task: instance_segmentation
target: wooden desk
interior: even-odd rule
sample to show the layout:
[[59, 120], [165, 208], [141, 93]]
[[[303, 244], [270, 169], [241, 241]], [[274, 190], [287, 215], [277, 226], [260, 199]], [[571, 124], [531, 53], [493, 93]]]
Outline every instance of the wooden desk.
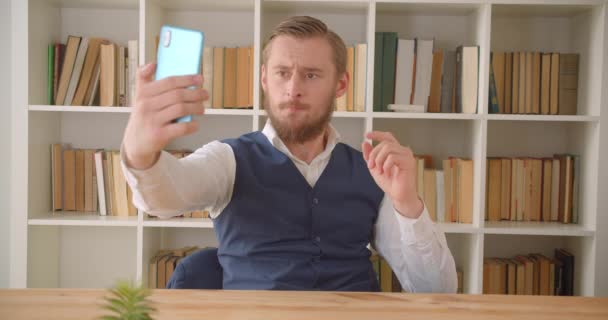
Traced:
[[[608, 298], [515, 296], [469, 295], [378, 293], [298, 292], [270, 291], [213, 291], [191, 290], [154, 290], [151, 299], [157, 309], [154, 319], [206, 319], [210, 320], [227, 319], [372, 319], [376, 320], [399, 319], [505, 319], [521, 320], [526, 319], [570, 319], [608, 319]], [[88, 289], [0, 289], [0, 319], [14, 320], [29, 319], [93, 319], [108, 313], [99, 306], [104, 303], [102, 297], [107, 294], [104, 290]]]

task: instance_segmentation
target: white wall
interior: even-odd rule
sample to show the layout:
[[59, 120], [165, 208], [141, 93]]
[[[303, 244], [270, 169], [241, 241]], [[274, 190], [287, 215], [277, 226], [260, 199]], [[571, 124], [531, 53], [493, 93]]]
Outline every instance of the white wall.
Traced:
[[0, 37], [0, 42], [2, 49], [0, 52], [0, 149], [4, 155], [0, 157], [0, 288], [5, 288], [9, 286], [9, 255], [10, 249], [9, 240], [10, 212], [9, 214], [10, 168], [10, 156], [6, 154], [6, 150], [10, 151], [11, 131], [11, 92], [10, 88], [11, 80], [10, 68], [11, 48], [11, 39], [10, 0], [0, 0]]

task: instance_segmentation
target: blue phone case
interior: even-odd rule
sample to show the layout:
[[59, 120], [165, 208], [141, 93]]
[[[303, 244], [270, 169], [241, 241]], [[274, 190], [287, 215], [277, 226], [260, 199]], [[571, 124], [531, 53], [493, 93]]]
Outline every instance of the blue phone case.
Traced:
[[[161, 28], [159, 39], [157, 58], [157, 64], [155, 78], [157, 80], [172, 76], [191, 75], [200, 74], [202, 52], [204, 44], [204, 33], [200, 31], [166, 25]], [[177, 122], [187, 122], [192, 121], [192, 116], [188, 115], [175, 120]]]

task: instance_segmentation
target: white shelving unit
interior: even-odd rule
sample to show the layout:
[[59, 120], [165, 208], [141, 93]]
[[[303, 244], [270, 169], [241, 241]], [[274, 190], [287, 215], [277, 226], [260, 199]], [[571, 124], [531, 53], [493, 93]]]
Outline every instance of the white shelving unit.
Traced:
[[[13, 1], [13, 32], [24, 36], [13, 37], [13, 107], [12, 188], [12, 215], [16, 231], [12, 236], [11, 287], [107, 287], [120, 278], [147, 280], [147, 261], [158, 249], [194, 245], [217, 245], [211, 220], [177, 218], [164, 220], [140, 216], [130, 218], [104, 217], [51, 211], [50, 143], [63, 142], [79, 148], [118, 149], [131, 108], [51, 106], [45, 105], [47, 45], [53, 41], [65, 41], [67, 35], [102, 36], [123, 44], [132, 39], [139, 39], [141, 63], [154, 60], [154, 38], [163, 23], [205, 30], [207, 46], [255, 46], [254, 106], [252, 110], [210, 109], [200, 118], [200, 132], [173, 142], [169, 147], [194, 149], [212, 140], [233, 137], [262, 128], [267, 118], [260, 106], [259, 66], [262, 45], [274, 25], [287, 16], [305, 14], [321, 18], [349, 44], [368, 43], [366, 112], [336, 112], [332, 121], [347, 143], [359, 149], [365, 132], [372, 130], [392, 131], [402, 144], [410, 146], [416, 153], [433, 155], [436, 168], [446, 156], [468, 157], [475, 160], [473, 223], [468, 225], [440, 223], [458, 266], [464, 271], [464, 292], [482, 293], [483, 257], [541, 252], [552, 256], [554, 248], [565, 247], [576, 255], [575, 295], [594, 295], [601, 266], [596, 264], [598, 235], [608, 232], [597, 228], [599, 195], [597, 191], [600, 141], [600, 109], [606, 108], [601, 71], [606, 56], [607, 4], [602, 0], [517, 0], [513, 1], [471, 0], [339, 0], [334, 1], [242, 0], [220, 2], [209, 0], [87, 0]], [[436, 48], [454, 49], [460, 44], [480, 46], [480, 77], [477, 114], [412, 114], [372, 112], [374, 37], [375, 31], [397, 31], [400, 38], [434, 38]], [[514, 222], [484, 223], [486, 156], [548, 156], [566, 152], [581, 155], [580, 224], [573, 225]], [[580, 53], [578, 116], [496, 115], [487, 113], [489, 56], [491, 50], [517, 51], [532, 50]]]

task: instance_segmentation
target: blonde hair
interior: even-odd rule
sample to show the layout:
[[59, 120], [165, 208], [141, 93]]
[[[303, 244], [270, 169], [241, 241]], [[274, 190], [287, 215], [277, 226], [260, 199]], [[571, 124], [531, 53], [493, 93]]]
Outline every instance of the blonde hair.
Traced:
[[262, 54], [262, 63], [266, 65], [268, 61], [272, 47], [273, 39], [279, 36], [285, 35], [294, 37], [300, 39], [312, 38], [317, 36], [326, 39], [332, 48], [333, 54], [333, 60], [338, 76], [342, 75], [346, 70], [346, 61], [347, 57], [346, 47], [339, 35], [327, 28], [326, 24], [320, 20], [309, 16], [294, 16], [286, 19], [281, 22], [275, 27], [264, 48]]

